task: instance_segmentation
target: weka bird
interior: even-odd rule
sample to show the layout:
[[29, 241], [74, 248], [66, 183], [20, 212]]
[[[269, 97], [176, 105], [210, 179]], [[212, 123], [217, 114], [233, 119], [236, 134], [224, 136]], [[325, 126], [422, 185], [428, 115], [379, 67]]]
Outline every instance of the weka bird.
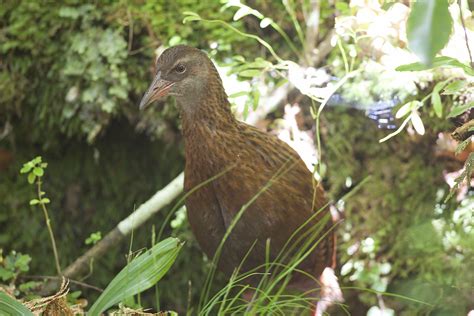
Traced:
[[[184, 190], [188, 192], [196, 188], [186, 199], [187, 214], [191, 228], [202, 250], [212, 258], [234, 216], [271, 181], [270, 185], [245, 210], [223, 246], [219, 264], [221, 270], [229, 275], [241, 263], [249, 251], [242, 270], [247, 271], [265, 262], [266, 241], [270, 239], [271, 256], [273, 260], [293, 233], [317, 211], [324, 207], [327, 201], [320, 186], [315, 184], [312, 175], [296, 152], [281, 140], [235, 119], [217, 70], [205, 53], [195, 48], [180, 45], [165, 50], [156, 62], [157, 71], [154, 79], [140, 104], [141, 108], [154, 101], [167, 95], [175, 96], [181, 115], [186, 157]], [[329, 220], [320, 235], [327, 234], [299, 268], [318, 278], [326, 267], [333, 266], [334, 238]], [[311, 225], [329, 216], [327, 207], [312, 220]], [[312, 284], [315, 289], [319, 284]], [[281, 176], [274, 177], [280, 172]]]

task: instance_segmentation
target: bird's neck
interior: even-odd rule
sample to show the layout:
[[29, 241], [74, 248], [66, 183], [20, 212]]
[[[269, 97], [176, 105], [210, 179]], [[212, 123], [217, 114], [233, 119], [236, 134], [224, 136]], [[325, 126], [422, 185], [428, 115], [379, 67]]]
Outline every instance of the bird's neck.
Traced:
[[227, 96], [219, 77], [218, 80], [212, 80], [209, 84], [209, 88], [199, 96], [198, 96], [193, 100], [186, 100], [185, 103], [181, 102], [180, 109], [182, 120], [183, 134], [185, 138], [192, 135], [196, 135], [210, 133], [220, 130], [224, 130], [228, 131], [233, 129], [237, 126], [237, 122], [232, 113]]

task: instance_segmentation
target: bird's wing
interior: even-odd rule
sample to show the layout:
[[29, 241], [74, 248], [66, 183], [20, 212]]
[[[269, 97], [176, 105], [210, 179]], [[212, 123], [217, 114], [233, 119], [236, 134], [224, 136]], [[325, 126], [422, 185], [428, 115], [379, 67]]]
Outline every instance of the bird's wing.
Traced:
[[[232, 244], [237, 248], [233, 250], [243, 256], [257, 239], [255, 246], [257, 252], [264, 254], [264, 250], [266, 239], [270, 238], [272, 247], [276, 253], [283, 248], [292, 234], [316, 212], [326, 204], [323, 190], [313, 182], [312, 175], [296, 152], [285, 143], [275, 137], [261, 132], [253, 128], [246, 128], [240, 144], [236, 144], [235, 148], [236, 166], [223, 176], [213, 181], [213, 189], [222, 213], [227, 228], [235, 217], [243, 208], [243, 213], [230, 238], [245, 237], [238, 240], [232, 240]], [[328, 212], [324, 210], [307, 226], [315, 225]], [[320, 252], [321, 257], [327, 257], [328, 245], [322, 245]], [[327, 243], [325, 238], [322, 244]]]

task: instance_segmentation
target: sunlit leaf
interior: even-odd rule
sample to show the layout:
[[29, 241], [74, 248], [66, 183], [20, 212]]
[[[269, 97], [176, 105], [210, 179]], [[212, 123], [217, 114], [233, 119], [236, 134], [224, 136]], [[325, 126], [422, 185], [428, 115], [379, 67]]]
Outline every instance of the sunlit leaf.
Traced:
[[35, 181], [36, 177], [34, 173], [32, 172], [28, 174], [28, 183], [33, 184]]
[[260, 70], [252, 69], [248, 69], [239, 73], [239, 76], [246, 77], [255, 77], [260, 75], [261, 73], [261, 71]]
[[471, 76], [474, 76], [474, 70], [468, 65], [462, 63], [456, 59], [450, 57], [444, 56], [439, 56], [441, 57], [436, 57], [431, 65], [426, 65], [422, 63], [418, 62], [399, 66], [395, 69], [398, 71], [420, 71], [427, 70], [432, 68], [441, 67], [452, 67], [459, 68], [463, 69], [465, 73]]
[[29, 163], [25, 163], [27, 164], [24, 164], [20, 171], [21, 174], [22, 172], [22, 174], [30, 172], [30, 171], [33, 167], [33, 164]]
[[233, 18], [234, 21], [236, 21], [240, 19], [245, 16], [246, 16], [250, 14], [252, 10], [248, 7], [246, 6], [242, 6], [244, 7], [240, 7], [235, 14]]
[[255, 89], [253, 93], [253, 110], [256, 110], [258, 106], [260, 97], [260, 91], [257, 89]]
[[246, 91], [239, 91], [241, 92], [237, 92], [229, 95], [228, 98], [235, 98], [248, 95], [248, 92]]
[[463, 105], [453, 107], [447, 117], [447, 118], [456, 117], [462, 114], [468, 110], [472, 108], [474, 108], [474, 101], [472, 101], [468, 103]]
[[265, 28], [273, 22], [271, 18], [266, 17], [260, 21], [260, 28]]
[[467, 83], [465, 80], [457, 80], [452, 82], [446, 86], [443, 92], [443, 94], [447, 95], [456, 94], [465, 87], [466, 87]]
[[40, 177], [44, 175], [44, 171], [43, 169], [39, 167], [35, 167], [33, 170], [33, 172], [36, 176]]
[[425, 128], [423, 123], [419, 115], [415, 110], [411, 115], [411, 121], [416, 132], [420, 135], [424, 135], [425, 133]]
[[398, 119], [399, 119], [405, 116], [409, 113], [421, 106], [422, 104], [420, 101], [416, 100], [415, 101], [411, 101], [401, 106], [394, 116]]
[[37, 199], [34, 199], [30, 200], [29, 204], [31, 205], [35, 205], [39, 204], [40, 201]]
[[449, 12], [447, 0], [419, 0], [412, 3], [411, 11], [407, 23], [407, 35], [409, 48], [418, 56], [425, 65], [431, 65], [436, 54], [445, 46], [449, 39], [452, 28], [452, 20]]
[[242, 115], [244, 120], [247, 119], [249, 111], [249, 105], [247, 101], [244, 105], [244, 107]]
[[441, 102], [440, 94], [439, 93], [442, 88], [446, 85], [446, 81], [442, 81], [444, 82], [438, 82], [433, 89], [431, 97], [431, 102], [435, 113], [440, 119], [442, 116], [443, 110]]

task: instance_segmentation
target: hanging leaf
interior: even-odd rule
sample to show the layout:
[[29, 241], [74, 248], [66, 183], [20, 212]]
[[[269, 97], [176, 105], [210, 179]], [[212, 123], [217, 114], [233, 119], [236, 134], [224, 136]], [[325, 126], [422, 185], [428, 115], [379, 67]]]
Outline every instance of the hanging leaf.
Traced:
[[242, 115], [244, 120], [246, 120], [248, 116], [249, 110], [249, 106], [248, 102], [245, 102], [243, 111]]
[[33, 172], [32, 172], [28, 174], [28, 182], [29, 184], [33, 184], [35, 182], [36, 176]]
[[443, 82], [438, 82], [433, 89], [431, 96], [431, 102], [435, 113], [437, 117], [441, 118], [442, 116], [443, 110], [441, 102], [440, 94], [439, 93], [441, 90], [446, 85], [447, 81], [441, 81]]
[[250, 14], [252, 10], [248, 7], [246, 6], [244, 6], [238, 9], [233, 18], [234, 21], [236, 21], [240, 19], [245, 16], [249, 15]]
[[424, 135], [425, 133], [425, 128], [423, 123], [418, 113], [419, 112], [413, 111], [411, 115], [411, 121], [416, 132], [420, 135]]
[[398, 119], [399, 119], [405, 116], [409, 113], [418, 108], [421, 107], [422, 103], [420, 101], [416, 100], [415, 101], [411, 101], [401, 106], [394, 116]]
[[425, 65], [431, 65], [436, 54], [445, 46], [449, 39], [452, 28], [452, 20], [449, 12], [447, 0], [420, 0], [412, 2], [410, 15], [407, 22], [407, 31], [408, 45], [411, 51], [415, 53]]
[[260, 91], [257, 89], [256, 88], [253, 92], [253, 110], [255, 111], [257, 108], [259, 103], [260, 95]]

